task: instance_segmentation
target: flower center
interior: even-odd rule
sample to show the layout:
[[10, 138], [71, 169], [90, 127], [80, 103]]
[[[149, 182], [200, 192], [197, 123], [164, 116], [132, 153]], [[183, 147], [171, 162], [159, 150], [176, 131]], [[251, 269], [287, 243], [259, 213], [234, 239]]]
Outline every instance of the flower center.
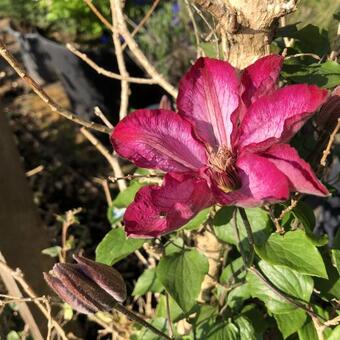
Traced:
[[236, 190], [240, 187], [240, 182], [238, 174], [235, 165], [236, 160], [234, 156], [230, 150], [224, 145], [220, 145], [217, 152], [211, 151], [209, 157], [209, 165], [211, 177], [220, 190], [226, 193]]

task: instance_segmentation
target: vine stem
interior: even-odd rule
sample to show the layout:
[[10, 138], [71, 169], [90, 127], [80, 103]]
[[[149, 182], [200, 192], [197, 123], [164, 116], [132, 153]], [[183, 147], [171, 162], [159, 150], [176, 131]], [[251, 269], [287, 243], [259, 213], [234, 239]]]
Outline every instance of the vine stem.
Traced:
[[254, 260], [255, 252], [255, 242], [250, 223], [248, 219], [247, 215], [244, 208], [238, 208], [239, 211], [244, 225], [247, 233], [248, 240], [250, 251], [250, 253], [246, 263], [246, 267], [248, 268], [252, 266]]
[[116, 302], [113, 308], [120, 312], [132, 320], [138, 323], [148, 329], [155, 334], [165, 339], [171, 340], [172, 338], [156, 328], [133, 312], [128, 309], [124, 306], [117, 302]]
[[255, 275], [269, 288], [277, 295], [286, 301], [290, 304], [302, 309], [312, 318], [319, 318], [323, 320], [323, 321], [327, 321], [322, 316], [316, 313], [302, 303], [299, 302], [284, 293], [275, 286], [268, 280], [265, 277], [260, 271], [253, 266], [252, 266], [247, 269]]

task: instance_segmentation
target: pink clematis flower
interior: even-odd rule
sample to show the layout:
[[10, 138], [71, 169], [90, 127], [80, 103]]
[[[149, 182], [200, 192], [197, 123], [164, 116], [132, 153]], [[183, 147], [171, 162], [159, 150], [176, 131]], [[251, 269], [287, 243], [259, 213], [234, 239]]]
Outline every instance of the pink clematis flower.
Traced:
[[239, 77], [235, 69], [227, 62], [208, 58], [201, 58], [193, 65], [180, 82], [177, 103], [178, 113], [163, 109], [155, 110], [142, 109], [131, 113], [117, 125], [110, 138], [117, 153], [140, 167], [163, 170], [166, 174], [162, 186], [154, 185], [143, 187], [137, 194], [133, 203], [127, 208], [124, 218], [126, 232], [132, 237], [156, 237], [181, 227], [201, 210], [217, 203], [245, 207], [259, 206], [265, 203], [273, 203], [286, 200], [290, 192], [295, 191], [321, 196], [327, 196], [329, 191], [318, 181], [309, 164], [300, 158], [296, 150], [287, 144], [294, 135], [327, 98], [329, 92], [312, 85], [293, 85], [278, 89], [277, 82], [283, 57], [272, 55], [260, 59], [245, 69]]

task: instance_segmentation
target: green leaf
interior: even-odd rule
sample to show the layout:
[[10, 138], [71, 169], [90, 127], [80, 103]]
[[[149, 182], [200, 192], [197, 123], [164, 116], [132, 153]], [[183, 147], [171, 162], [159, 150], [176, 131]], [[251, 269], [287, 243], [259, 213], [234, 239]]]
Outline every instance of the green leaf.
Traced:
[[112, 265], [117, 262], [121, 260], [141, 247], [147, 240], [141, 239], [128, 238], [124, 232], [123, 228], [119, 227], [120, 228], [113, 229], [108, 233], [107, 233], [103, 239], [98, 245], [96, 249], [96, 261], [109, 265]]
[[243, 316], [247, 317], [247, 319], [251, 321], [256, 333], [259, 335], [263, 334], [269, 326], [268, 317], [268, 316], [261, 311], [256, 304], [252, 303], [254, 304], [248, 304], [242, 309], [241, 314]]
[[284, 314], [275, 314], [274, 316], [277, 322], [279, 328], [284, 338], [285, 339], [292, 334], [296, 332], [303, 326], [305, 322], [307, 317], [306, 312], [301, 309], [297, 309], [297, 310]]
[[134, 289], [132, 293], [132, 296], [141, 296], [147, 293], [148, 292], [154, 292], [152, 293], [160, 292], [164, 289], [162, 285], [157, 278], [155, 268], [148, 268], [150, 269], [146, 269], [143, 273], [138, 279]]
[[183, 310], [184, 312], [188, 312], [195, 305], [204, 277], [208, 272], [209, 267], [208, 260], [205, 256], [196, 250], [191, 250], [189, 251], [184, 251], [168, 256], [164, 256], [160, 261], [157, 267], [157, 276], [166, 289], [169, 293]]
[[335, 328], [327, 339], [328, 340], [339, 340], [340, 338], [340, 325]]
[[[255, 245], [262, 245], [266, 241], [270, 234], [272, 229], [272, 223], [270, 218], [268, 214], [263, 209], [257, 208], [249, 208], [245, 209], [249, 222], [251, 226], [255, 241]], [[238, 244], [237, 236], [235, 235], [234, 230], [231, 219], [233, 209], [227, 206], [226, 209], [223, 208], [217, 213], [214, 222], [214, 230], [218, 239], [227, 243], [232, 244], [237, 246]], [[246, 230], [239, 212], [237, 212], [237, 222], [238, 228], [240, 232], [240, 239], [244, 250], [248, 251], [249, 247]], [[226, 216], [225, 217], [225, 224], [221, 224], [223, 220], [222, 215]], [[221, 211], [220, 215], [218, 214]]]
[[224, 284], [228, 282], [233, 276], [234, 278], [234, 283], [235, 283], [239, 282], [245, 278], [246, 272], [244, 267], [244, 263], [242, 257], [239, 257], [233, 261], [226, 267], [224, 268], [220, 277], [220, 282]]
[[72, 320], [73, 316], [73, 310], [71, 306], [69, 304], [65, 303], [63, 305], [63, 316], [64, 320]]
[[334, 88], [336, 86], [340, 83], [340, 65], [333, 61], [327, 61], [323, 63], [316, 63], [309, 65], [302, 65], [304, 64], [296, 65], [285, 65], [284, 70], [281, 75], [288, 80], [297, 83], [302, 83], [313, 84], [330, 89]]
[[218, 58], [218, 55], [221, 54], [222, 51], [220, 45], [214, 42], [201, 42], [199, 45], [203, 50], [206, 56], [209, 57], [214, 58]]
[[310, 321], [304, 324], [298, 331], [299, 340], [317, 340], [319, 339], [315, 328], [313, 323], [311, 319]]
[[318, 276], [323, 278], [327, 278], [326, 270], [321, 256], [314, 244], [306, 235], [304, 231], [300, 230], [290, 231], [282, 235], [276, 233], [272, 234], [264, 245], [255, 247], [257, 254], [264, 260], [270, 263], [289, 267], [303, 274]]
[[340, 250], [336, 249], [332, 249], [331, 252], [333, 262], [336, 267], [337, 270], [340, 275]]
[[226, 321], [227, 322], [216, 323], [212, 328], [207, 335], [205, 339], [210, 340], [227, 340], [225, 339], [232, 340], [240, 340], [240, 337], [239, 330], [236, 325], [230, 322]]
[[192, 219], [181, 228], [183, 229], [190, 230], [194, 230], [199, 228], [204, 222], [206, 222], [209, 217], [211, 208], [208, 208], [201, 211]]
[[118, 208], [124, 208], [131, 204], [133, 201], [136, 194], [140, 188], [146, 185], [146, 183], [140, 183], [137, 181], [133, 181], [129, 184], [131, 185], [127, 187], [127, 189], [119, 193], [112, 203], [112, 206]]
[[21, 336], [15, 331], [13, 330], [9, 332], [6, 337], [6, 340], [21, 340]]
[[[159, 336], [155, 334], [151, 331], [149, 329], [143, 328], [142, 331], [139, 332], [137, 340], [164, 340], [164, 338]], [[155, 318], [150, 322], [153, 326], [161, 331], [166, 334], [167, 332], [167, 319], [165, 318]]]
[[308, 237], [313, 243], [315, 246], [319, 247], [328, 244], [328, 239], [327, 235], [319, 236], [314, 234], [313, 231], [315, 227], [316, 221], [315, 217], [314, 212], [311, 206], [308, 205], [302, 201], [299, 201], [296, 207], [292, 210], [292, 214], [301, 222]]
[[[169, 300], [170, 314], [171, 319], [173, 322], [177, 322], [182, 319], [186, 316], [183, 312], [182, 310], [170, 295], [168, 295]], [[166, 297], [163, 295], [161, 295], [155, 313], [156, 317], [162, 317], [166, 318], [168, 317], [167, 312], [166, 301]]]
[[176, 237], [174, 238], [170, 238], [171, 242], [168, 243], [165, 248], [165, 255], [168, 256], [173, 254], [176, 253], [182, 252], [184, 249], [184, 240], [180, 237]]
[[256, 340], [257, 337], [256, 337], [254, 328], [249, 319], [244, 316], [241, 316], [237, 318], [235, 322], [239, 329], [239, 339], [242, 340]]
[[299, 201], [297, 205], [293, 210], [293, 213], [298, 220], [303, 224], [304, 228], [308, 231], [313, 232], [315, 225], [316, 222], [314, 212], [312, 208], [308, 205], [302, 201]]
[[[313, 279], [310, 277], [299, 273], [283, 266], [276, 265], [272, 265], [264, 261], [260, 261], [259, 265], [264, 275], [270, 283], [281, 291], [291, 296], [307, 302], [309, 302], [314, 286]], [[247, 276], [247, 280], [249, 283], [249, 289], [252, 296], [258, 298], [263, 301], [271, 312], [277, 314], [288, 313], [294, 311], [297, 307], [291, 304], [286, 300], [271, 289], [258, 277], [250, 271]]]
[[230, 291], [227, 297], [227, 304], [231, 309], [235, 309], [237, 310], [241, 309], [243, 305], [245, 300], [251, 298], [251, 294], [248, 282], [237, 287]]
[[295, 32], [292, 32], [286, 36], [288, 37], [296, 39], [295, 45], [301, 52], [314, 53], [318, 54], [320, 57], [324, 56], [330, 52], [330, 46], [327, 31], [316, 26], [310, 24]]
[[59, 246], [55, 246], [47, 248], [46, 248], [41, 251], [41, 253], [47, 255], [51, 257], [53, 257], [53, 258], [58, 256], [61, 250], [61, 247]]

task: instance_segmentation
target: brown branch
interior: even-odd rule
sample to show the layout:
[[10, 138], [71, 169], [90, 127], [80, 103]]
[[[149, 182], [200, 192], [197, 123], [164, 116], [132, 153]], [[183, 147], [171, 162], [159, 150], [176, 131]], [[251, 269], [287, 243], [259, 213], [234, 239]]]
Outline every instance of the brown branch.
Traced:
[[[152, 5], [147, 12], [144, 17], [140, 22], [134, 29], [131, 34], [131, 37], [134, 37], [144, 25], [152, 14], [158, 5], [160, 1], [161, 0], [154, 0], [153, 4]], [[127, 44], [125, 42], [122, 47], [123, 51], [126, 48]]]
[[[120, 36], [118, 30], [118, 22], [117, 11], [113, 0], [110, 0], [111, 11], [112, 15], [113, 29], [112, 34], [113, 32], [113, 39], [115, 50], [116, 60], [117, 60], [119, 72], [122, 77], [127, 78], [129, 77], [126, 67], [122, 46], [120, 39]], [[121, 121], [128, 113], [129, 95], [129, 82], [126, 80], [121, 80], [121, 94], [120, 107], [119, 116]], [[119, 5], [120, 8], [120, 2]]]
[[[22, 294], [16, 282], [12, 276], [11, 273], [3, 269], [0, 264], [0, 277], [8, 291], [8, 293], [12, 295], [7, 298], [10, 301], [0, 301], [0, 306], [4, 304], [14, 300], [21, 300], [23, 303], [18, 306], [18, 310], [23, 320], [28, 326], [34, 339], [43, 340], [40, 330], [30, 310], [25, 302], [28, 302], [28, 300], [23, 298]], [[0, 251], [0, 261], [4, 261], [1, 263], [5, 263], [5, 259]], [[1, 295], [1, 297], [5, 297], [5, 295]]]
[[141, 50], [129, 31], [126, 26], [125, 20], [123, 14], [120, 1], [118, 0], [111, 0], [114, 6], [115, 13], [117, 18], [117, 27], [119, 31], [122, 35], [132, 53], [145, 70], [157, 83], [160, 86], [169, 93], [172, 97], [177, 98], [177, 90], [158, 72], [145, 55]]
[[266, 286], [272, 290], [275, 294], [283, 299], [290, 304], [298, 308], [300, 308], [304, 310], [307, 314], [313, 318], [320, 318], [324, 320], [326, 320], [324, 318], [316, 313], [312, 310], [306, 305], [300, 302], [289, 296], [284, 293], [270, 282], [264, 275], [253, 266], [249, 268], [248, 267], [248, 271], [252, 272], [255, 276], [259, 278]]
[[51, 324], [58, 334], [63, 340], [68, 340], [68, 339], [64, 331], [57, 321], [52, 318], [49, 312], [49, 311], [38, 298], [34, 291], [33, 290], [25, 280], [21, 271], [17, 269], [18, 270], [15, 270], [8, 266], [4, 261], [0, 260], [0, 270], [7, 272], [12, 278], [16, 280], [27, 294], [33, 301], [37, 306], [46, 318], [48, 320], [50, 320]]
[[113, 27], [109, 22], [101, 13], [97, 8], [92, 2], [92, 0], [83, 0], [97, 17], [108, 29], [113, 31]]
[[320, 161], [320, 164], [325, 167], [327, 158], [330, 153], [331, 148], [337, 134], [340, 128], [340, 118], [338, 118], [337, 124], [330, 136], [329, 142], [328, 143], [324, 151], [323, 150], [323, 155]]
[[115, 79], [118, 80], [125, 80], [130, 82], [131, 83], [143, 84], [152, 85], [157, 83], [156, 81], [152, 79], [133, 77], [125, 77], [117, 73], [108, 70], [103, 68], [97, 64], [92, 60], [84, 53], [80, 52], [79, 50], [75, 48], [75, 46], [69, 43], [65, 45], [70, 51], [78, 57], [85, 62], [91, 67], [99, 74], [101, 74], [109, 78]]
[[9, 52], [5, 44], [0, 39], [0, 54], [10, 65], [16, 72], [25, 82], [50, 108], [54, 112], [78, 124], [86, 127], [92, 129], [105, 133], [110, 134], [111, 130], [103, 125], [88, 121], [80, 117], [68, 110], [62, 108], [51, 98], [47, 94], [40, 86], [40, 85], [31, 78], [19, 65], [19, 64], [12, 54]]
[[[103, 144], [94, 136], [91, 132], [84, 128], [79, 129], [83, 135], [87, 138], [106, 159], [110, 165], [113, 171], [115, 177], [116, 176], [117, 176], [121, 178], [123, 177], [123, 173], [121, 169], [117, 158], [113, 157]], [[118, 186], [120, 191], [122, 191], [126, 189], [126, 184], [125, 180], [123, 180], [118, 182]]]

